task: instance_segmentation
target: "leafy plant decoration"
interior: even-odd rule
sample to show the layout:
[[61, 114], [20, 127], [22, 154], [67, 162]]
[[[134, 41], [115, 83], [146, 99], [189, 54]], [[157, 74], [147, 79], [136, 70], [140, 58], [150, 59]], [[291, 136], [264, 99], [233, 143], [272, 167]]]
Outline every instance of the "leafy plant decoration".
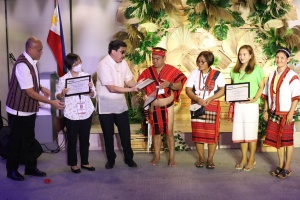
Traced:
[[235, 27], [239, 27], [244, 25], [245, 23], [239, 12], [230, 10], [230, 0], [188, 0], [187, 3], [191, 8], [186, 10], [186, 13], [188, 16], [189, 23], [187, 27], [196, 32], [197, 28], [202, 28], [206, 30], [213, 29], [213, 33], [217, 39], [221, 40], [225, 40], [227, 38], [227, 34], [230, 26]]

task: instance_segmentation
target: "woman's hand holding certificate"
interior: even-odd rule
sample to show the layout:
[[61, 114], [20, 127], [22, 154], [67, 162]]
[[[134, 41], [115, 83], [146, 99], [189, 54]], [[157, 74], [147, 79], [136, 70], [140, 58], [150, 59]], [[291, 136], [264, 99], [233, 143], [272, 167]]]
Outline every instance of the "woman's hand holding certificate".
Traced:
[[89, 75], [87, 76], [78, 77], [74, 78], [70, 78], [66, 79], [65, 89], [66, 88], [70, 89], [67, 91], [66, 96], [77, 95], [83, 94], [87, 94], [91, 92], [91, 88], [90, 88], [89, 84], [91, 81], [91, 76]]
[[250, 83], [248, 82], [244, 82], [246, 83], [228, 84], [226, 84], [225, 87], [225, 101], [228, 102], [234, 102], [245, 101], [249, 101], [250, 91]]

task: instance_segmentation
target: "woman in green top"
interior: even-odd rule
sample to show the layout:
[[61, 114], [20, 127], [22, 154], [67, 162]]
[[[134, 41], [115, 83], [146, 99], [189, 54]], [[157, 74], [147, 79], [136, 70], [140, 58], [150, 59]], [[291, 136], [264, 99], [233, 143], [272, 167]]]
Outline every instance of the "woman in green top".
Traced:
[[[231, 71], [230, 75], [233, 83], [241, 83], [250, 82], [250, 96], [249, 101], [239, 102], [235, 102], [234, 107], [233, 127], [232, 134], [232, 139], [233, 143], [240, 143], [241, 147], [242, 157], [240, 161], [235, 167], [237, 170], [251, 171], [254, 167], [256, 163], [255, 160], [255, 154], [257, 143], [259, 111], [260, 96], [261, 96], [264, 86], [264, 74], [260, 66], [257, 67], [253, 49], [250, 45], [244, 45], [239, 48], [237, 62], [235, 66]], [[248, 148], [250, 153], [248, 158]]]

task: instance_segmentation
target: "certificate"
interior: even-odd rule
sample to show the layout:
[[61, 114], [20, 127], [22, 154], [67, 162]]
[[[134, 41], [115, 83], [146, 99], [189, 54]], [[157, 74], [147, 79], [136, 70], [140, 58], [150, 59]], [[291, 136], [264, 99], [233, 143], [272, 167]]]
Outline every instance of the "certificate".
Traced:
[[228, 84], [226, 84], [225, 87], [225, 101], [230, 102], [247, 101], [249, 101], [250, 93], [250, 83], [248, 82], [244, 82], [246, 83]]
[[67, 94], [64, 96], [70, 96], [75, 95], [86, 94], [90, 93], [89, 81], [90, 83], [91, 81], [91, 76], [89, 75], [85, 76], [81, 76], [81, 77], [70, 78], [66, 79], [65, 86], [65, 87], [69, 89]]
[[154, 101], [157, 97], [158, 92], [158, 88], [156, 88], [151, 94], [147, 96], [147, 98], [144, 103], [143, 107], [145, 108], [146, 107]]
[[154, 80], [149, 78], [139, 83], [136, 84], [138, 85], [134, 86], [139, 89], [142, 89], [153, 82], [154, 82]]

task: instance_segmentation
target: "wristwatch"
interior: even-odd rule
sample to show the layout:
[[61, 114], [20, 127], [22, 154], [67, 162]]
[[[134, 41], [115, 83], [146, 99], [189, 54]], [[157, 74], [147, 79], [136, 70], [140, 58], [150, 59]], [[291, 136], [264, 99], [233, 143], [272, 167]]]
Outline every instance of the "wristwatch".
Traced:
[[174, 84], [170, 82], [169, 86], [167, 86], [171, 89], [173, 85]]

